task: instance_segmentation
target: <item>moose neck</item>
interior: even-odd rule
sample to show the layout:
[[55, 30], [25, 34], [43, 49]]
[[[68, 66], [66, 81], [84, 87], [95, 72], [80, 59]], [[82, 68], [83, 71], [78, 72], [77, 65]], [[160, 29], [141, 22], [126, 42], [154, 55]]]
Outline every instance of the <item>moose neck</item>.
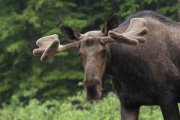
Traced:
[[112, 61], [113, 63], [112, 59], [112, 55], [110, 54], [112, 54], [111, 45], [109, 44], [107, 45], [106, 46], [107, 60], [105, 72], [106, 73], [110, 75], [111, 75], [111, 70], [110, 70], [112, 66]]
[[116, 72], [113, 71], [117, 71], [118, 72], [120, 70], [120, 66], [122, 61], [122, 51], [121, 53], [122, 48], [121, 44], [115, 43], [111, 43], [113, 44], [109, 44], [106, 46], [107, 54], [107, 61], [105, 73], [106, 73], [111, 76], [113, 77], [117, 76], [116, 75], [115, 76]]

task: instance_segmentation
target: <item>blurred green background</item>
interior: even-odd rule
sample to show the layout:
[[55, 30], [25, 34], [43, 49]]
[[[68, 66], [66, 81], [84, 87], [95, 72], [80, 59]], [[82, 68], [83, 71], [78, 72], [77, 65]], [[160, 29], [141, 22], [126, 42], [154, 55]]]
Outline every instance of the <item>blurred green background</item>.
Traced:
[[[106, 75], [105, 92], [103, 100], [93, 104], [88, 103], [84, 100], [82, 91], [83, 91], [82, 81], [83, 77], [83, 71], [80, 60], [77, 56], [77, 51], [69, 51], [59, 54], [47, 63], [40, 62], [39, 58], [32, 55], [33, 48], [36, 48], [35, 43], [37, 39], [43, 36], [58, 33], [63, 44], [69, 43], [63, 38], [63, 36], [59, 30], [59, 24], [65, 24], [71, 26], [82, 33], [92, 30], [101, 29], [105, 20], [113, 14], [117, 14], [120, 22], [122, 22], [132, 15], [139, 11], [146, 10], [154, 10], [176, 21], [180, 22], [180, 0], [0, 0], [0, 104], [1, 102], [0, 111], [0, 120], [63, 120], [61, 119], [70, 120], [119, 120], [119, 102], [115, 95], [111, 92], [112, 90], [109, 78]], [[145, 107], [141, 110], [142, 112], [140, 118], [142, 120], [161, 120], [162, 118], [158, 107]]]

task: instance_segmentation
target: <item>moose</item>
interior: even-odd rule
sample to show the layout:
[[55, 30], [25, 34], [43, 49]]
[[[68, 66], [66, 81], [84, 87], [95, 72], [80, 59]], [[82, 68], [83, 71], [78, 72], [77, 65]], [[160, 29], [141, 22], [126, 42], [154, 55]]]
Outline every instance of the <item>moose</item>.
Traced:
[[44, 37], [37, 40], [36, 45], [40, 48], [34, 49], [33, 54], [40, 57], [41, 61], [46, 62], [53, 57], [56, 53], [72, 49], [77, 49], [81, 58], [84, 71], [84, 78], [83, 83], [87, 101], [91, 101], [100, 99], [102, 90], [102, 78], [105, 73], [109, 74], [112, 78], [112, 82], [117, 95], [121, 103], [121, 107], [120, 111], [122, 120], [138, 120], [139, 110], [142, 105], [159, 105], [161, 109], [164, 120], [180, 120], [178, 105], [180, 101], [180, 24], [167, 18], [164, 16], [152, 11], [141, 11], [132, 16], [124, 22], [120, 24], [116, 15], [114, 15], [105, 21], [103, 29], [98, 31], [90, 31], [83, 34], [77, 32], [71, 27], [64, 25], [59, 26], [61, 31], [67, 39], [72, 40], [69, 44], [61, 45], [56, 34]]

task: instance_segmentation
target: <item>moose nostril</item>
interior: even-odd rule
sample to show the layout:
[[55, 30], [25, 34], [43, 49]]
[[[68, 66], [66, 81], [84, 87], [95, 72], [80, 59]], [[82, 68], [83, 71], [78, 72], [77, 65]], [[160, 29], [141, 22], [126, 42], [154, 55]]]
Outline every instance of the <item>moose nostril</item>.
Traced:
[[87, 87], [95, 86], [100, 85], [102, 84], [101, 80], [84, 80], [84, 86]]

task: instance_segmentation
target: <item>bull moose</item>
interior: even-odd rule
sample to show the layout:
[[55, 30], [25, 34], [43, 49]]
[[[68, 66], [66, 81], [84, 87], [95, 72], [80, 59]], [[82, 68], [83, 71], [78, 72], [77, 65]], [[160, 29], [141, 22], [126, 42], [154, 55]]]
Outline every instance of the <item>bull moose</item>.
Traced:
[[164, 120], [180, 120], [178, 105], [180, 101], [180, 24], [169, 19], [153, 11], [142, 11], [134, 15], [124, 22], [120, 24], [119, 23], [116, 15], [111, 16], [105, 23], [103, 29], [98, 31], [90, 31], [83, 34], [78, 33], [71, 27], [63, 25], [59, 26], [61, 31], [67, 39], [74, 41], [65, 45], [61, 45], [56, 34], [41, 38], [35, 43], [40, 47], [33, 51], [33, 55], [41, 57], [41, 61], [46, 62], [57, 53], [71, 49], [77, 49], [83, 65], [84, 71], [84, 78], [83, 83], [86, 95], [86, 99], [90, 101], [100, 99], [102, 88], [102, 78], [105, 72], [112, 77], [112, 82], [114, 86], [116, 93], [119, 98], [121, 105], [121, 120], [138, 120], [140, 106], [145, 105], [159, 105], [163, 114]]

